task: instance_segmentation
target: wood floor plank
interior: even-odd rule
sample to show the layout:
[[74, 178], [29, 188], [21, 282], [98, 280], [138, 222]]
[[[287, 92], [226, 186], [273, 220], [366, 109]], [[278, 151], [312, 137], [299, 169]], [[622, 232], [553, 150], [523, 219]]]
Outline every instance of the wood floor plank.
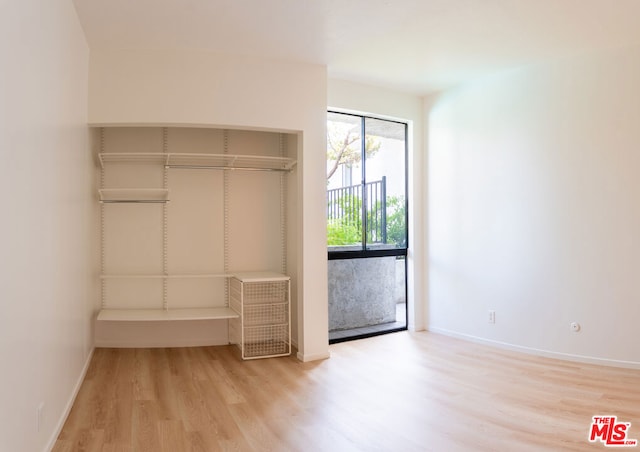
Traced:
[[210, 380], [218, 382], [217, 388], [221, 396], [227, 404], [244, 403], [246, 400], [242, 393], [242, 390], [238, 388], [243, 383], [237, 372], [233, 373], [231, 367], [232, 366], [226, 366], [218, 360], [212, 360], [207, 363], [205, 370]]
[[182, 422], [178, 420], [160, 420], [158, 423], [158, 429], [160, 444], [159, 452], [172, 452], [179, 451], [183, 449], [186, 441], [185, 434], [186, 433]]
[[216, 422], [212, 421], [212, 414], [208, 412], [207, 407], [202, 395], [198, 390], [196, 381], [181, 377], [173, 377], [174, 387], [177, 392], [179, 418], [182, 420], [187, 437], [187, 440], [190, 444], [189, 448], [196, 450], [203, 448], [207, 451], [213, 451], [219, 449], [218, 439], [219, 427]]
[[155, 402], [147, 400], [136, 400], [133, 405], [132, 416], [132, 421], [131, 430], [136, 433], [132, 435], [132, 446], [134, 452], [156, 452], [161, 450], [160, 443], [161, 442], [160, 435], [159, 422], [157, 414], [157, 408]]
[[223, 449], [230, 449], [250, 450], [249, 445], [243, 435], [238, 425], [234, 420], [229, 408], [231, 405], [225, 404], [215, 386], [207, 382], [198, 381], [196, 384], [200, 393], [202, 394], [202, 401], [205, 406], [209, 421], [209, 425], [208, 430], [214, 433], [217, 441]]
[[172, 376], [169, 363], [170, 359], [165, 349], [153, 349], [150, 358], [150, 371], [153, 377], [153, 393], [152, 398], [156, 401], [158, 410], [157, 414], [160, 420], [164, 420], [168, 421], [180, 419], [178, 408], [178, 402], [175, 391], [173, 389], [174, 381], [173, 383], [174, 376]]
[[120, 444], [110, 443], [108, 444], [104, 444], [101, 450], [101, 452], [132, 452], [132, 448], [130, 445], [126, 444]]
[[62, 439], [58, 439], [55, 443], [51, 451], [52, 452], [73, 452], [74, 449], [72, 441]]
[[104, 442], [103, 431], [96, 429], [79, 429], [73, 439], [74, 440], [69, 440], [57, 441], [52, 450], [52, 452], [67, 452], [71, 451], [94, 452], [101, 452]]
[[602, 450], [603, 446], [587, 442], [592, 415], [617, 415], [621, 421], [632, 423], [629, 437], [640, 440], [640, 371], [556, 360], [498, 349], [430, 333], [401, 333], [330, 346], [331, 359], [303, 364], [292, 357], [242, 361], [235, 346], [158, 349], [97, 349], [69, 416], [55, 446], [54, 452], [95, 450], [105, 452], [164, 451], [346, 451], [503, 451]]
[[267, 428], [263, 420], [261, 413], [250, 403], [238, 403], [230, 406], [229, 410], [233, 418], [246, 441], [250, 446], [252, 450], [275, 451], [282, 448], [282, 446], [274, 432]]

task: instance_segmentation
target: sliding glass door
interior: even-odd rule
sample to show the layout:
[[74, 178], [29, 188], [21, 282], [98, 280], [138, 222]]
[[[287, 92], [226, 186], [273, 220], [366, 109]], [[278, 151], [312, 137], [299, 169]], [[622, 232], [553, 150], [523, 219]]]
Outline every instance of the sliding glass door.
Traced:
[[329, 317], [331, 342], [406, 329], [406, 255], [408, 243], [407, 214], [407, 125], [401, 122], [338, 112], [329, 112], [327, 127], [327, 222], [329, 273]]

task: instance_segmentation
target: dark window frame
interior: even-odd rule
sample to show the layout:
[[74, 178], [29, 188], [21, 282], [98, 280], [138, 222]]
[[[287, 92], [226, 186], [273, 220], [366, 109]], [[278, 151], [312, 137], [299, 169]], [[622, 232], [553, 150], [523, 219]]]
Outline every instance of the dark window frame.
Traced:
[[397, 120], [392, 120], [375, 116], [348, 112], [344, 112], [337, 110], [329, 110], [326, 112], [360, 118], [361, 122], [362, 135], [361, 144], [362, 178], [361, 185], [366, 185], [366, 154], [365, 150], [366, 142], [366, 119], [378, 120], [402, 125], [404, 128], [404, 173], [405, 197], [404, 201], [405, 205], [405, 232], [406, 242], [404, 247], [399, 247], [375, 249], [367, 249], [366, 234], [366, 204], [363, 199], [361, 215], [363, 219], [362, 224], [363, 231], [362, 248], [358, 250], [350, 250], [328, 249], [328, 260], [346, 259], [350, 259], [372, 257], [397, 256], [407, 256], [407, 252], [409, 245], [409, 198], [408, 175], [409, 168], [408, 153], [408, 123]]
[[405, 297], [406, 303], [405, 324], [401, 327], [396, 327], [374, 332], [356, 334], [346, 337], [335, 338], [328, 340], [330, 344], [360, 339], [408, 330], [409, 305], [408, 290], [408, 269], [409, 225], [409, 185], [408, 181], [409, 167], [409, 126], [408, 122], [355, 113], [332, 110], [328, 110], [328, 113], [342, 114], [361, 118], [362, 136], [361, 143], [362, 171], [362, 185], [366, 185], [366, 154], [365, 150], [366, 142], [366, 128], [365, 123], [367, 118], [400, 124], [404, 126], [404, 142], [405, 200], [405, 242], [404, 247], [382, 248], [367, 249], [366, 236], [366, 204], [363, 199], [362, 207], [363, 225], [363, 240], [361, 249], [353, 250], [328, 249], [328, 260], [371, 258], [391, 256], [402, 257], [404, 262], [405, 282]]

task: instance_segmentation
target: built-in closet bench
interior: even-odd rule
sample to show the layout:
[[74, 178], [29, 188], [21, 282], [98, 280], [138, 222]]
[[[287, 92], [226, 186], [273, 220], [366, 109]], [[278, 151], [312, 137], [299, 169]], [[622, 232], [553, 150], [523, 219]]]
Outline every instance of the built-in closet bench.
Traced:
[[227, 307], [217, 307], [215, 308], [196, 308], [164, 309], [102, 309], [98, 315], [97, 320], [102, 321], [175, 321], [198, 320], [210, 320], [238, 318], [239, 314]]

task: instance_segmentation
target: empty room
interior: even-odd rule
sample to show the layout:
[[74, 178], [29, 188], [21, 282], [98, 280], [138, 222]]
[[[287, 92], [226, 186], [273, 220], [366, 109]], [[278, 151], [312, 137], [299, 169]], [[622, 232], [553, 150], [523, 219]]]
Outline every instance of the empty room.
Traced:
[[572, 451], [636, 448], [640, 437], [640, 122], [640, 2], [633, 0], [400, 0], [396, 1], [208, 0], [8, 0], [0, 2], [0, 147], [5, 163], [0, 171], [6, 206], [0, 224], [1, 452], [80, 451]]

